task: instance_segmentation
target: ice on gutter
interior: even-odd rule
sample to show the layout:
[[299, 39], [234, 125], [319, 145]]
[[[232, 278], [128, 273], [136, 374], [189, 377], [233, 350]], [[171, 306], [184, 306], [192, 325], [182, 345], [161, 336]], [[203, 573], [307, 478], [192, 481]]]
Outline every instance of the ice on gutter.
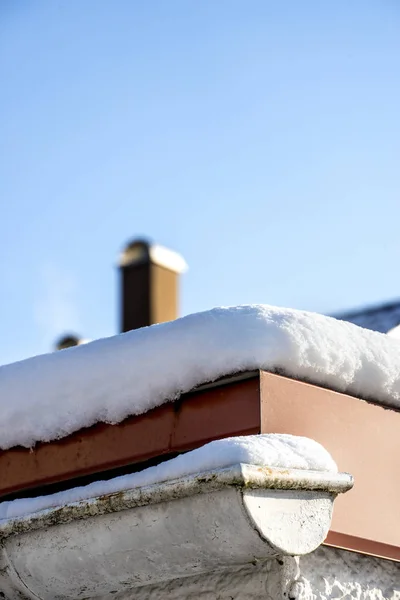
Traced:
[[41, 497], [19, 499], [0, 503], [0, 521], [28, 515], [51, 508], [57, 507], [135, 488], [148, 486], [198, 473], [219, 469], [242, 463], [259, 466], [278, 467], [284, 469], [290, 469], [337, 473], [337, 467], [330, 455], [322, 446], [313, 440], [307, 438], [281, 434], [263, 434], [265, 435], [243, 436], [216, 440], [204, 446], [153, 467], [148, 468], [140, 472], [114, 478], [107, 481], [98, 481], [88, 485]]
[[355, 325], [317, 314], [261, 305], [217, 309], [188, 316], [172, 322], [153, 326], [55, 353], [0, 367], [0, 448], [5, 449], [19, 445], [31, 448], [36, 442], [58, 439], [97, 422], [118, 423], [128, 416], [144, 413], [168, 400], [173, 400], [196, 386], [236, 372], [258, 369], [279, 373], [392, 406], [400, 406], [400, 343], [386, 335], [360, 328]]

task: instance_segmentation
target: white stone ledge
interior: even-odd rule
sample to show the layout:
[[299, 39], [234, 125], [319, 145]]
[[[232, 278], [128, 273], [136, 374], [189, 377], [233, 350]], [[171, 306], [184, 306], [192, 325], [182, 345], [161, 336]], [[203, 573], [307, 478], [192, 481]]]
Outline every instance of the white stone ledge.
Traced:
[[333, 503], [336, 494], [352, 487], [352, 477], [343, 474], [237, 465], [230, 468], [195, 475], [166, 483], [122, 492], [4, 522], [0, 527], [3, 548], [0, 566], [0, 588], [9, 600], [24, 598], [48, 600], [106, 598], [146, 586], [164, 585], [169, 582], [195, 576], [253, 565], [283, 555], [303, 555], [311, 552], [323, 542], [330, 526]]

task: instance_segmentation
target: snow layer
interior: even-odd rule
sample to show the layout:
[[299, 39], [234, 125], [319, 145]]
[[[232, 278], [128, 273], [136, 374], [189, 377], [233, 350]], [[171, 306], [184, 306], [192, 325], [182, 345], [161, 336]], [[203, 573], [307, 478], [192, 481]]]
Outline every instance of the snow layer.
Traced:
[[337, 472], [337, 467], [330, 455], [321, 445], [311, 439], [282, 434], [264, 434], [260, 435], [227, 438], [214, 441], [204, 446], [153, 467], [148, 468], [140, 472], [122, 476], [106, 481], [100, 481], [81, 487], [42, 497], [15, 500], [0, 503], [0, 520], [15, 518], [43, 510], [103, 495], [168, 481], [189, 475], [226, 467], [240, 463], [272, 467]]
[[398, 339], [400, 338], [400, 325], [398, 325], [388, 331], [387, 334], [389, 336], [393, 338]]
[[352, 324], [317, 314], [262, 305], [216, 309], [65, 350], [0, 367], [0, 449], [19, 445], [30, 447], [40, 440], [47, 441], [63, 437], [99, 421], [116, 423], [131, 415], [143, 413], [201, 384], [231, 373], [259, 368], [308, 381], [365, 398], [395, 406], [400, 406], [400, 344], [389, 336], [360, 328]]

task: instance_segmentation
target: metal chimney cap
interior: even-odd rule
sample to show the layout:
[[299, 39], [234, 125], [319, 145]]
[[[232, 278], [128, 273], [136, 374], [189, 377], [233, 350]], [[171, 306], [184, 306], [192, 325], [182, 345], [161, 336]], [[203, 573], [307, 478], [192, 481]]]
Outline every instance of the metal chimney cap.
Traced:
[[180, 254], [165, 247], [157, 244], [153, 244], [143, 239], [137, 239], [127, 244], [120, 256], [119, 263], [119, 267], [123, 268], [145, 262], [151, 262], [179, 274], [185, 272], [188, 268], [187, 263]]

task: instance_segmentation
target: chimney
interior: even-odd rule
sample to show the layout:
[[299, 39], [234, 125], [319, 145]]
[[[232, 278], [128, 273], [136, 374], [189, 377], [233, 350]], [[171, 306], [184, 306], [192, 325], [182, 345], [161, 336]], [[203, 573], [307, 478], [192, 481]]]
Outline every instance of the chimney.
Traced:
[[80, 345], [86, 343], [87, 341], [73, 334], [67, 334], [58, 339], [58, 340], [55, 345], [55, 350], [61, 350]]
[[122, 253], [119, 264], [121, 283], [121, 332], [125, 332], [145, 326], [176, 319], [179, 314], [179, 275], [188, 269], [184, 259], [178, 254], [166, 248], [138, 239], [128, 244]]

